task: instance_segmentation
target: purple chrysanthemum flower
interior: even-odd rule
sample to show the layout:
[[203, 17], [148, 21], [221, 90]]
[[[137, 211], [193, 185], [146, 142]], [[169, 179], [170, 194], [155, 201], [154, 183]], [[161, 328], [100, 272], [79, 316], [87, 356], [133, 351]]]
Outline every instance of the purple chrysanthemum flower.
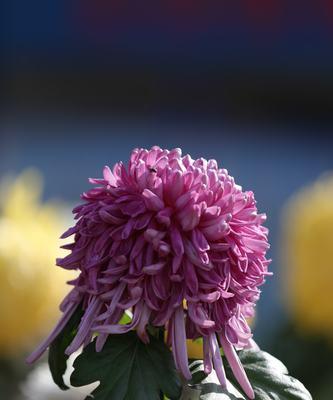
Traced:
[[[71, 251], [67, 257], [57, 260], [57, 265], [67, 269], [76, 269], [80, 271], [78, 278], [71, 282], [74, 287], [61, 304], [63, 316], [50, 336], [29, 358], [31, 362], [37, 359], [61, 331], [79, 304], [83, 304], [84, 312], [76, 336], [65, 352], [69, 355], [91, 341], [95, 331], [99, 333], [96, 343], [97, 351], [101, 350], [109, 334], [119, 334], [135, 329], [142, 341], [148, 342], [147, 325], [167, 328], [167, 342], [172, 348], [176, 366], [187, 380], [191, 378], [188, 363], [186, 339], [203, 337], [204, 363], [206, 374], [214, 368], [222, 386], [227, 384], [220, 352], [221, 346], [235, 375], [248, 397], [254, 398], [253, 391], [235, 351], [250, 345], [252, 335], [246, 319], [252, 316], [260, 293], [259, 286], [264, 282], [269, 261], [264, 257], [269, 246], [267, 239], [268, 229], [262, 226], [266, 218], [264, 214], [258, 214], [253, 192], [243, 191], [225, 169], [219, 169], [215, 160], [193, 159], [188, 155], [182, 157], [180, 148], [169, 151], [154, 146], [151, 150], [137, 149], [132, 152], [128, 166], [118, 162], [111, 171], [109, 167], [104, 168], [103, 179], [89, 179], [96, 187], [81, 196], [85, 202], [73, 210], [78, 223], [62, 235], [63, 239], [74, 234], [74, 242], [63, 247]], [[126, 309], [131, 309], [133, 314], [131, 323], [124, 325], [118, 323]]]

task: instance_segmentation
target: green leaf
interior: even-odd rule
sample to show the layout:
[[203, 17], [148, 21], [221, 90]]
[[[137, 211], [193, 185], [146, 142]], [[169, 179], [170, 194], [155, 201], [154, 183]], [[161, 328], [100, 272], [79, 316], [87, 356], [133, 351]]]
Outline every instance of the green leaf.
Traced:
[[245, 400], [245, 397], [228, 381], [228, 388], [225, 389], [218, 383], [210, 381], [206, 381], [201, 384], [201, 391], [200, 395], [199, 400]]
[[110, 335], [101, 352], [97, 353], [95, 349], [95, 341], [89, 344], [77, 358], [74, 363], [74, 371], [71, 376], [71, 384], [76, 387], [99, 381], [99, 385], [91, 394], [95, 400], [159, 400], [162, 391], [169, 399], [179, 399], [181, 392], [181, 383], [179, 375], [175, 368], [171, 352], [164, 343], [154, 337], [150, 336], [150, 343], [146, 345], [137, 337], [135, 331], [119, 335]]
[[[255, 400], [310, 400], [312, 399], [311, 395], [301, 382], [289, 375], [287, 369], [282, 362], [271, 355], [263, 351], [251, 350], [244, 350], [237, 353], [245, 370], [256, 395]], [[229, 380], [239, 387], [229, 367], [227, 365], [226, 372]]]
[[49, 366], [54, 382], [58, 385], [60, 389], [65, 390], [70, 388], [64, 383], [63, 376], [66, 370], [67, 366], [67, 359], [70, 357], [65, 354], [65, 350], [69, 345], [73, 339], [76, 333], [76, 331], [82, 317], [83, 313], [80, 305], [76, 310], [68, 322], [65, 327], [61, 332], [51, 344], [49, 348], [48, 359]]
[[237, 389], [228, 381], [228, 389], [223, 389], [219, 383], [216, 375], [214, 371], [209, 375], [206, 375], [204, 372], [203, 360], [196, 360], [191, 363], [189, 367], [192, 374], [192, 378], [188, 385], [184, 387], [182, 395], [181, 400], [243, 400], [245, 399]]
[[[311, 400], [312, 398], [310, 394], [301, 382], [290, 376], [285, 366], [277, 359], [266, 352], [253, 350], [245, 350], [238, 353], [238, 354], [254, 390], [256, 396], [255, 400]], [[190, 369], [192, 373], [192, 379], [189, 383], [189, 385], [183, 392], [182, 400], [196, 399], [203, 400], [240, 400], [248, 398], [242, 394], [241, 389], [238, 383], [235, 379], [226, 361], [224, 362], [228, 379], [228, 385], [227, 389], [222, 389], [214, 372], [205, 378], [203, 375], [203, 361], [197, 360], [190, 365]]]
[[190, 371], [192, 375], [192, 378], [190, 382], [189, 381], [189, 385], [196, 385], [200, 383], [206, 378], [207, 378], [207, 374], [205, 374], [204, 370], [203, 361], [201, 360], [192, 360], [189, 366]]

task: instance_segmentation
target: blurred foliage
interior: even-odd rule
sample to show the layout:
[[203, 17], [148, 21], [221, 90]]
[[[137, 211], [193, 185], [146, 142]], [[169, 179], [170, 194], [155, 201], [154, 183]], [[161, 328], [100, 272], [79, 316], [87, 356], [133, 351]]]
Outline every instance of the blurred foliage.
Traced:
[[6, 359], [0, 358], [0, 398], [8, 400], [22, 400], [19, 396], [19, 385], [21, 381], [25, 378], [28, 372], [29, 368], [21, 359], [16, 358]]
[[333, 356], [333, 349], [327, 340], [322, 337], [300, 333], [298, 328], [291, 321], [287, 321], [274, 338], [273, 342], [269, 347], [269, 351], [282, 361], [288, 368], [290, 374], [303, 382], [312, 395], [315, 400], [332, 400], [333, 396], [333, 366], [332, 362]]

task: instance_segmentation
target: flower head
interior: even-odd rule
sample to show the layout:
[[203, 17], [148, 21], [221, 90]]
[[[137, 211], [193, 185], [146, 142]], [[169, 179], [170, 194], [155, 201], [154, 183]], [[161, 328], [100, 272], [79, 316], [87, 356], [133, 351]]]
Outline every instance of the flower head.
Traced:
[[[222, 385], [227, 384], [219, 348], [220, 344], [235, 374], [249, 397], [253, 397], [253, 391], [238, 360], [234, 347], [243, 348], [249, 345], [252, 333], [245, 319], [253, 315], [253, 308], [260, 295], [259, 287], [264, 281], [269, 261], [264, 257], [268, 248], [266, 228], [262, 226], [266, 216], [257, 213], [253, 192], [243, 192], [225, 169], [219, 169], [216, 160], [193, 159], [188, 155], [183, 157], [180, 149], [166, 150], [154, 146], [151, 150], [134, 149], [127, 166], [120, 162], [112, 169], [104, 167], [103, 178], [90, 180], [96, 187], [81, 196], [85, 202], [74, 209], [77, 224], [68, 230], [62, 237], [74, 236], [74, 243], [64, 246], [72, 252], [66, 257], [57, 261], [58, 265], [66, 269], [80, 269], [80, 276], [72, 283], [74, 287], [62, 304], [63, 318], [51, 336], [32, 356], [31, 361], [41, 354], [66, 322], [78, 303], [82, 302], [85, 311], [75, 338], [67, 349], [68, 355], [90, 342], [94, 331], [99, 333], [96, 343], [97, 351], [101, 350], [109, 334], [121, 333], [134, 329], [145, 343], [149, 340], [146, 330], [147, 325], [166, 328], [168, 333], [167, 341], [172, 347], [176, 366], [187, 379], [191, 378], [187, 360], [186, 339], [203, 337], [204, 363], [207, 374], [214, 368]], [[125, 310], [132, 308], [133, 316], [131, 324], [123, 325], [118, 323]]]

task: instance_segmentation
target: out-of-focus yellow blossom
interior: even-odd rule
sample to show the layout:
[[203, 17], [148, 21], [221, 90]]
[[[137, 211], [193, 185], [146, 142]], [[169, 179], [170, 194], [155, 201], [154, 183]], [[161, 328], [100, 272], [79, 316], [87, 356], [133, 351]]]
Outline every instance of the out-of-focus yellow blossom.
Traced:
[[333, 340], [333, 175], [323, 177], [312, 185], [303, 189], [293, 196], [287, 205], [282, 221], [283, 235], [282, 257], [284, 268], [284, 292], [288, 307], [294, 320], [301, 329], [312, 333], [326, 336]]
[[55, 266], [55, 257], [57, 256], [59, 243], [58, 239], [65, 226], [64, 215], [59, 207], [49, 203], [45, 204], [40, 204], [41, 184], [41, 179], [36, 171], [30, 170], [25, 172], [14, 181], [3, 181], [0, 187], [0, 330], [0, 357], [23, 351], [47, 332], [58, 317], [58, 305], [64, 294], [68, 289], [65, 283], [68, 278], [68, 273]]
[[187, 339], [187, 346], [188, 358], [193, 359], [203, 359], [203, 342], [201, 338], [195, 340]]

